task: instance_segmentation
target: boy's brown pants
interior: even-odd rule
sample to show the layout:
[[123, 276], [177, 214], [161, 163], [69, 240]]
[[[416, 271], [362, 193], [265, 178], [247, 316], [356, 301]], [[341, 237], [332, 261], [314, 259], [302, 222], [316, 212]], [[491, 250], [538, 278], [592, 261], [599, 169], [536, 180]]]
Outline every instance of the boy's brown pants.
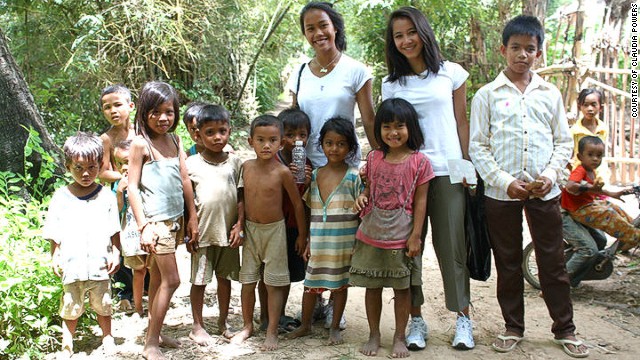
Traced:
[[486, 215], [498, 278], [497, 283], [497, 296], [505, 323], [506, 330], [522, 336], [525, 330], [524, 315], [524, 300], [523, 295], [524, 285], [522, 269], [523, 252], [522, 227], [523, 221], [522, 214], [524, 208], [534, 246], [543, 296], [550, 315], [553, 320], [552, 331], [558, 340], [574, 334], [573, 311], [570, 295], [569, 278], [566, 271], [563, 249], [562, 224], [558, 197], [550, 200], [530, 199], [523, 201], [501, 201], [486, 197]]

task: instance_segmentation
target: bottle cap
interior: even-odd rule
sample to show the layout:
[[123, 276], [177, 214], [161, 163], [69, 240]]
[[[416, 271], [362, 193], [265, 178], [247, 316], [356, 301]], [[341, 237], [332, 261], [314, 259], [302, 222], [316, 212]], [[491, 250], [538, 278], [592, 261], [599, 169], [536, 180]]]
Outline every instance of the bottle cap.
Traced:
[[303, 146], [303, 141], [299, 140], [295, 141], [295, 146]]

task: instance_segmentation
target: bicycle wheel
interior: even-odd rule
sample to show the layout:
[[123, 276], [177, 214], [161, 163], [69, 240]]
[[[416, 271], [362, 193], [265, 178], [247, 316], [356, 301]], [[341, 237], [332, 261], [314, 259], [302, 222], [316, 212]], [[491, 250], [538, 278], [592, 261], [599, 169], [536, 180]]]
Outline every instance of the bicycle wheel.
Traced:
[[529, 243], [523, 251], [523, 261], [522, 265], [523, 275], [526, 281], [532, 286], [537, 289], [540, 289], [540, 282], [538, 276], [538, 270], [534, 248], [533, 243]]

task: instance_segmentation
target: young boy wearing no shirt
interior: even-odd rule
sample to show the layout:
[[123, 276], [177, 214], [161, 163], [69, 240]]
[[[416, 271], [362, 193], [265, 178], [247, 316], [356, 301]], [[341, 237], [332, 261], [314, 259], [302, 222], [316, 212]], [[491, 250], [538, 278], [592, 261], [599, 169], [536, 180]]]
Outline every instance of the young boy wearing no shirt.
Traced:
[[202, 151], [187, 158], [186, 163], [189, 177], [193, 185], [199, 225], [199, 240], [187, 242], [187, 248], [191, 254], [191, 286], [190, 298], [194, 322], [189, 337], [201, 346], [213, 344], [211, 336], [205, 330], [203, 318], [204, 297], [206, 285], [212, 281], [214, 272], [216, 276], [219, 311], [218, 330], [222, 335], [228, 335], [227, 319], [231, 293], [231, 280], [238, 281], [240, 266], [239, 249], [243, 227], [243, 205], [237, 194], [242, 162], [239, 157], [224, 151], [230, 136], [230, 115], [224, 107], [216, 105], [204, 105], [197, 116], [195, 140], [204, 147]]
[[284, 300], [284, 288], [290, 284], [287, 258], [286, 229], [282, 206], [284, 192], [288, 195], [292, 203], [299, 232], [297, 242], [301, 243], [306, 242], [307, 236], [304, 207], [291, 171], [274, 157], [283, 145], [283, 126], [280, 120], [270, 115], [261, 115], [251, 123], [249, 143], [256, 153], [256, 159], [246, 161], [243, 165], [243, 173], [240, 186], [243, 190], [245, 221], [245, 236], [242, 255], [242, 266], [240, 272], [240, 282], [243, 283], [241, 297], [244, 328], [232, 338], [232, 343], [241, 343], [253, 334], [253, 314], [255, 303], [255, 290], [257, 282], [261, 279], [261, 267], [264, 267], [264, 280], [267, 290], [269, 319], [270, 319], [262, 349], [273, 350], [278, 348], [278, 323]]
[[105, 118], [111, 126], [107, 131], [100, 136], [103, 143], [103, 158], [100, 171], [98, 177], [100, 181], [110, 183], [114, 182], [122, 177], [121, 173], [118, 171], [113, 157], [113, 153], [116, 145], [125, 140], [134, 138], [135, 133], [131, 125], [130, 117], [130, 113], [134, 108], [134, 104], [131, 100], [131, 94], [129, 89], [123, 85], [117, 84], [103, 88], [100, 99], [101, 103], [101, 109]]
[[488, 227], [498, 276], [497, 295], [505, 323], [505, 331], [494, 340], [492, 347], [498, 352], [511, 352], [525, 336], [522, 261], [522, 210], [526, 213], [536, 254], [544, 299], [553, 322], [554, 342], [561, 345], [566, 353], [573, 357], [586, 357], [589, 351], [584, 344], [576, 339], [573, 312], [563, 250], [562, 223], [559, 204], [560, 190], [556, 183], [557, 175], [566, 165], [571, 155], [572, 143], [561, 95], [557, 88], [530, 70], [541, 52], [545, 33], [541, 24], [535, 17], [520, 15], [509, 21], [503, 30], [501, 52], [507, 63], [507, 68], [492, 82], [481, 88], [474, 97], [471, 110], [470, 156], [477, 170], [486, 183], [485, 202]]
[[86, 133], [79, 133], [67, 139], [64, 145], [65, 165], [73, 180], [72, 184], [56, 190], [50, 202], [43, 231], [43, 238], [50, 240], [54, 273], [62, 278], [63, 288], [60, 311], [60, 316], [63, 320], [62, 333], [62, 354], [66, 356], [73, 354], [73, 338], [79, 318], [84, 311], [85, 298], [88, 293], [91, 306], [97, 315], [97, 321], [102, 331], [104, 351], [108, 353], [115, 351], [114, 339], [111, 335], [111, 291], [109, 275], [116, 271], [119, 263], [120, 229], [116, 199], [111, 191], [95, 182], [100, 169], [102, 157], [102, 141], [97, 136]]

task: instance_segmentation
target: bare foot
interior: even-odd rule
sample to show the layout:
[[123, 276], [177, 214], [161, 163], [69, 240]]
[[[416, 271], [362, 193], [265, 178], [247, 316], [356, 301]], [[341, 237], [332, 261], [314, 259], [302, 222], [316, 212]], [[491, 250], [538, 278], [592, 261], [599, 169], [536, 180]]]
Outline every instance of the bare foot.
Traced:
[[178, 340], [165, 335], [161, 334], [159, 340], [159, 346], [165, 348], [180, 348], [182, 343]]
[[336, 329], [331, 328], [330, 330], [329, 328], [329, 345], [339, 345], [343, 343], [344, 342], [341, 333], [342, 332], [338, 329], [340, 328]]
[[241, 331], [234, 335], [231, 339], [231, 343], [234, 344], [239, 344], [243, 343], [246, 339], [252, 336], [253, 330], [252, 328], [244, 327]]
[[394, 338], [392, 352], [390, 356], [393, 358], [405, 358], [410, 356], [409, 350], [407, 349], [406, 344], [404, 339]]
[[298, 328], [290, 333], [285, 335], [285, 338], [289, 339], [293, 339], [310, 335], [312, 333], [311, 328], [310, 326], [307, 327], [303, 325]]
[[142, 353], [143, 358], [149, 360], [162, 360], [166, 359], [164, 355], [160, 350], [158, 347], [147, 347], [145, 346]]
[[277, 350], [278, 348], [278, 338], [277, 333], [273, 334], [267, 331], [266, 335], [265, 340], [261, 347], [259, 348], [263, 351], [270, 351]]
[[218, 328], [219, 334], [226, 338], [230, 338], [233, 337], [234, 333], [225, 319], [219, 319], [218, 322]]
[[361, 353], [367, 356], [376, 356], [378, 352], [380, 345], [380, 336], [374, 336], [370, 335], [370, 337], [367, 343], [363, 344], [363, 345], [360, 350]]
[[197, 344], [201, 346], [207, 346], [211, 345], [215, 343], [214, 339], [202, 328], [198, 328], [200, 329], [194, 329], [190, 332], [189, 337], [191, 339]]

